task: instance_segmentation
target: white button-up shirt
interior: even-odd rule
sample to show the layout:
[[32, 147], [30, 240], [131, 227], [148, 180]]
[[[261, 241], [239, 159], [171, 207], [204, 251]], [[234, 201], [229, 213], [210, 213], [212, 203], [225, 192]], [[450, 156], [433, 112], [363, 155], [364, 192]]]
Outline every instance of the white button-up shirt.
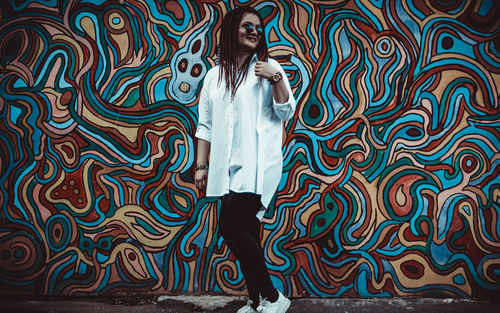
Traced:
[[251, 192], [260, 195], [263, 207], [267, 208], [278, 186], [282, 172], [282, 122], [290, 119], [294, 115], [296, 104], [287, 77], [279, 63], [269, 58], [268, 63], [282, 73], [284, 82], [288, 90], [289, 96], [285, 103], [279, 104], [273, 98], [272, 87], [266, 79], [260, 79], [255, 74], [255, 65], [257, 61], [256, 53], [250, 63], [247, 78], [241, 83], [232, 101], [230, 92], [226, 92], [224, 77], [218, 85], [219, 75], [219, 66], [214, 67], [207, 72], [201, 92], [198, 110], [199, 116], [196, 137], [211, 143], [210, 148], [209, 165], [206, 196], [222, 196], [231, 190], [235, 192]]

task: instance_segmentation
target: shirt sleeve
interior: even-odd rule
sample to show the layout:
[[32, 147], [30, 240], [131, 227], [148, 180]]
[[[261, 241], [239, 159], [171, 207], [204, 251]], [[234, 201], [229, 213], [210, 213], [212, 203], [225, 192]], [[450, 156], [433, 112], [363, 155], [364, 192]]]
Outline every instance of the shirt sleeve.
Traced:
[[288, 91], [288, 100], [284, 103], [278, 103], [273, 99], [273, 108], [276, 115], [283, 121], [287, 121], [294, 115], [296, 106], [296, 101], [294, 97], [286, 74], [281, 66], [276, 60], [270, 59], [273, 66], [277, 68], [281, 73], [283, 77], [283, 80]]
[[198, 106], [198, 124], [195, 136], [200, 139], [210, 142], [211, 141], [212, 127], [212, 113], [211, 102], [209, 99], [208, 92], [209, 86], [208, 88], [207, 80], [205, 80], [201, 91], [200, 98]]

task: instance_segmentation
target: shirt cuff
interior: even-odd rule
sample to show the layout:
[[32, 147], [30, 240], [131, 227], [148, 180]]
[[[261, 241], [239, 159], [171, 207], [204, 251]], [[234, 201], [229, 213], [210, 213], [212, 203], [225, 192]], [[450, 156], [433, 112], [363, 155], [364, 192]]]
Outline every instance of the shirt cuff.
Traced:
[[295, 101], [291, 95], [291, 93], [289, 90], [289, 95], [288, 100], [284, 103], [278, 103], [273, 99], [273, 104], [274, 110], [276, 114], [280, 119], [284, 121], [288, 121], [294, 114], [295, 110]]
[[209, 142], [211, 141], [211, 132], [207, 131], [205, 131], [200, 129], [196, 131], [195, 136], [196, 137], [198, 138], [206, 141]]

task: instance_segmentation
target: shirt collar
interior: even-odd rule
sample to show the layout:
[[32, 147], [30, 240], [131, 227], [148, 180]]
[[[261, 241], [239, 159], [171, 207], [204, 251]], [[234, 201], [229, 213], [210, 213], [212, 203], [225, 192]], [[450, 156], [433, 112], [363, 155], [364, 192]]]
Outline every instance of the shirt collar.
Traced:
[[258, 58], [257, 53], [254, 53], [250, 61], [250, 63], [253, 63], [258, 61]]

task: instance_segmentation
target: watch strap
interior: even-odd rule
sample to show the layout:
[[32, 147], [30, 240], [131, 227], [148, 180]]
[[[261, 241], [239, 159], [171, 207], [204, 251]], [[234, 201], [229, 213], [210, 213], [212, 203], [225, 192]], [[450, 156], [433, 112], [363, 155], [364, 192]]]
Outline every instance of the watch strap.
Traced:
[[275, 84], [280, 81], [283, 77], [281, 73], [281, 72], [278, 71], [269, 78], [269, 82], [272, 84]]

